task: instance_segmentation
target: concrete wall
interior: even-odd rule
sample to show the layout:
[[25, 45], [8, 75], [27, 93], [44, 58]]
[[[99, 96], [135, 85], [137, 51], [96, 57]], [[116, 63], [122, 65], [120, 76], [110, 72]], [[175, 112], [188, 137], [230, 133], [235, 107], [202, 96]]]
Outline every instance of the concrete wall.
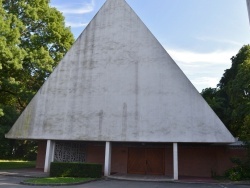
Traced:
[[249, 21], [250, 23], [250, 0], [246, 0], [248, 13]]
[[89, 24], [32, 100], [6, 136], [9, 138], [63, 140], [88, 141], [140, 142], [188, 142], [229, 143], [235, 141], [233, 137], [192, 84], [173, 60], [140, 19], [124, 0], [107, 0], [103, 7]]

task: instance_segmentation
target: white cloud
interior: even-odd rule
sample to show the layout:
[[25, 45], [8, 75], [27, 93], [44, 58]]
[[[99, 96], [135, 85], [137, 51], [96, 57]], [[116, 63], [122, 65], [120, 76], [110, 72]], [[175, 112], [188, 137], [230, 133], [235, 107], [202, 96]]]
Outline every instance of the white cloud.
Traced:
[[237, 50], [220, 51], [220, 50], [212, 52], [204, 53], [195, 52], [191, 51], [181, 50], [177, 50], [169, 49], [168, 52], [172, 57], [174, 59], [177, 61], [179, 61], [184, 62], [188, 64], [189, 63], [203, 62], [211, 64], [228, 64], [228, 63], [233, 55], [236, 54]]
[[197, 89], [201, 91], [203, 89], [204, 89], [208, 87], [212, 87], [212, 88], [216, 87], [219, 82], [220, 78], [216, 77], [199, 77], [201, 78], [196, 78], [192, 79], [192, 83], [196, 86]]
[[92, 12], [94, 10], [94, 6], [95, 6], [94, 0], [90, 0], [92, 1], [88, 3], [71, 3], [60, 5], [52, 5], [52, 6], [57, 8], [60, 11], [65, 14], [84, 14]]
[[197, 89], [197, 90], [201, 92], [203, 88], [212, 87], [216, 87], [223, 74], [225, 69], [227, 69], [231, 66], [231, 62], [230, 58], [238, 52], [238, 49], [232, 50], [216, 50], [212, 52], [202, 53], [193, 51], [183, 50], [170, 49], [166, 49], [167, 51], [180, 67], [182, 70], [194, 85]]
[[70, 22], [66, 21], [66, 26], [69, 26], [73, 28], [83, 27], [87, 26], [88, 23], [74, 22]]
[[70, 26], [71, 28], [75, 28], [84, 27], [88, 24], [85, 20], [84, 22], [84, 17], [81, 15], [89, 13], [93, 11], [94, 11], [95, 1], [93, 0], [88, 1], [90, 2], [81, 3], [80, 1], [76, 1], [64, 4], [60, 4], [56, 3], [51, 6], [55, 7], [65, 15], [66, 19], [66, 26]]
[[210, 37], [196, 37], [196, 39], [203, 41], [210, 41], [214, 42], [223, 43], [235, 45], [241, 47], [242, 45], [242, 43], [228, 39], [221, 39]]

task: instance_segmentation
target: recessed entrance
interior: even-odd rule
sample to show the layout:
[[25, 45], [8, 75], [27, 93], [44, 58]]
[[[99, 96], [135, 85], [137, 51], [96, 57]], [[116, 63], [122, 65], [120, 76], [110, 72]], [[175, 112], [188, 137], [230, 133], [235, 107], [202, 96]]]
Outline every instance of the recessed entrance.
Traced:
[[139, 174], [158, 175], [164, 175], [165, 169], [164, 149], [162, 148], [129, 148], [128, 157], [128, 174]]

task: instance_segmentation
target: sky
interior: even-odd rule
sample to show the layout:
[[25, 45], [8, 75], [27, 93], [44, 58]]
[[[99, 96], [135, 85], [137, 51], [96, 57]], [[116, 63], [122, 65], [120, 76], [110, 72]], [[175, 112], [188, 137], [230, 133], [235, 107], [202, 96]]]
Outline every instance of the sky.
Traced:
[[[225, 70], [231, 67], [231, 57], [236, 55], [242, 46], [250, 43], [250, 28], [246, 4], [246, 0], [126, 0], [127, 2], [141, 19], [190, 80], [199, 92], [208, 87], [216, 87]], [[71, 27], [71, 30], [76, 40], [104, 3], [106, 0], [51, 0], [50, 6], [58, 8], [57, 9], [64, 14], [66, 25]]]

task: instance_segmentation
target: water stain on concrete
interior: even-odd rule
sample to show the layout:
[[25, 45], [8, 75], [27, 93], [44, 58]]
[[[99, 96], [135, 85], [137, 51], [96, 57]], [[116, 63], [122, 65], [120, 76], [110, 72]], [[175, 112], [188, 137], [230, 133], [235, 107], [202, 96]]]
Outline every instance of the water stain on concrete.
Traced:
[[99, 120], [98, 133], [98, 137], [101, 138], [102, 136], [102, 130], [103, 118], [104, 114], [103, 110], [100, 110], [99, 114], [98, 112]]
[[123, 107], [122, 122], [122, 140], [126, 140], [127, 128], [127, 120], [128, 116], [127, 109], [127, 104], [125, 103], [123, 103]]

